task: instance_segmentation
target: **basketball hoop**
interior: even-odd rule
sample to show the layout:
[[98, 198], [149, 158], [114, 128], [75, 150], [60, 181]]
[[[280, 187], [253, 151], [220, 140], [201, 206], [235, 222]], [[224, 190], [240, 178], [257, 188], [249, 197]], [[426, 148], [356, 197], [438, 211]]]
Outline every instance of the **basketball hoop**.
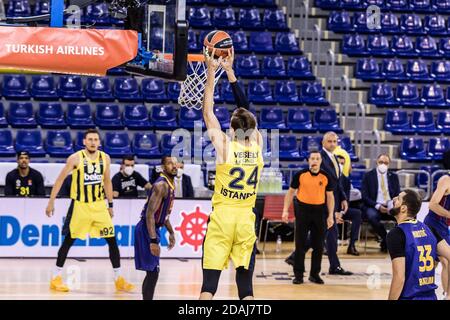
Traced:
[[[202, 108], [205, 85], [207, 78], [207, 69], [205, 63], [205, 59], [204, 55], [200, 54], [188, 54], [188, 67], [187, 76], [184, 82], [182, 82], [180, 94], [178, 99], [178, 103], [182, 106], [187, 108], [200, 110]], [[218, 80], [224, 71], [220, 65], [216, 70], [215, 77], [215, 84], [217, 84]]]

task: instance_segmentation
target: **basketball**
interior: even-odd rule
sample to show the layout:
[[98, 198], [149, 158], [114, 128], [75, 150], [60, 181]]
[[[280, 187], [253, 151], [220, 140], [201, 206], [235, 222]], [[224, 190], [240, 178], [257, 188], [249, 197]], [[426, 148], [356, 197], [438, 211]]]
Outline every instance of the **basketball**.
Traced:
[[208, 50], [209, 54], [211, 54], [213, 49], [217, 49], [216, 50], [214, 59], [215, 58], [223, 57], [224, 58], [228, 56], [228, 50], [233, 47], [233, 43], [231, 38], [229, 34], [224, 31], [215, 30], [207, 34], [204, 40], [204, 45]]

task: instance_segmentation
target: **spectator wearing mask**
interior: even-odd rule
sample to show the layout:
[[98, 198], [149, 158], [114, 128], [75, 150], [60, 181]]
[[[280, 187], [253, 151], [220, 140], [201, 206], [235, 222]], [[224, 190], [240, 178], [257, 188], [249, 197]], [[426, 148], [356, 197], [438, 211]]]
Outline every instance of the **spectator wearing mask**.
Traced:
[[400, 185], [398, 175], [388, 170], [390, 162], [390, 157], [386, 154], [380, 154], [377, 158], [377, 167], [369, 172], [365, 173], [363, 177], [361, 190], [364, 207], [363, 211], [367, 219], [378, 235], [381, 239], [381, 252], [387, 252], [386, 237], [387, 233], [385, 228], [381, 222], [383, 220], [396, 220], [389, 214], [388, 203], [392, 203], [392, 200], [400, 194]]
[[135, 165], [135, 161], [133, 156], [125, 156], [122, 160], [120, 171], [112, 177], [113, 193], [114, 198], [134, 198], [138, 197], [138, 192], [137, 187], [139, 186], [147, 190], [151, 188], [151, 184], [138, 172], [134, 170]]
[[21, 197], [38, 196], [45, 196], [45, 192], [44, 181], [42, 174], [38, 171], [34, 169], [29, 166], [30, 162], [30, 157], [28, 151], [22, 151], [17, 153], [17, 159], [18, 167], [7, 174], [6, 179], [4, 192], [6, 196], [17, 196]]
[[175, 189], [175, 197], [178, 198], [193, 198], [194, 196], [194, 191], [191, 179], [187, 174], [184, 174], [184, 163], [182, 162], [178, 164], [178, 168], [177, 175], [174, 179]]

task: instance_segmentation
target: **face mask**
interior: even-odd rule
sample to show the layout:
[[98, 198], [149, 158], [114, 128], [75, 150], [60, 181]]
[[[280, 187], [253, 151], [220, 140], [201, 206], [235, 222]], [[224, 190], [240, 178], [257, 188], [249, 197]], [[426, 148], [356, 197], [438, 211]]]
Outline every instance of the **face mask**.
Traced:
[[124, 169], [124, 173], [128, 176], [131, 176], [132, 175], [134, 171], [134, 167], [130, 166], [126, 166]]
[[379, 164], [381, 165], [378, 165], [378, 171], [382, 174], [386, 173], [388, 168], [387, 165], [383, 164]]
[[184, 170], [182, 168], [178, 168], [177, 173], [177, 177], [180, 178], [183, 174]]

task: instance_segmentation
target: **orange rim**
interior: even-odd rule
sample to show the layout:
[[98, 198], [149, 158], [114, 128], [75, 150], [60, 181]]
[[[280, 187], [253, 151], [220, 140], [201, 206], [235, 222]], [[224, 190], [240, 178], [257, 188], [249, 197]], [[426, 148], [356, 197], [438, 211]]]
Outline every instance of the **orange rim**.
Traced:
[[[205, 58], [203, 54], [188, 54], [187, 60], [190, 62], [204, 62], [205, 60]], [[164, 59], [167, 60], [173, 60], [173, 54], [164, 54]]]

